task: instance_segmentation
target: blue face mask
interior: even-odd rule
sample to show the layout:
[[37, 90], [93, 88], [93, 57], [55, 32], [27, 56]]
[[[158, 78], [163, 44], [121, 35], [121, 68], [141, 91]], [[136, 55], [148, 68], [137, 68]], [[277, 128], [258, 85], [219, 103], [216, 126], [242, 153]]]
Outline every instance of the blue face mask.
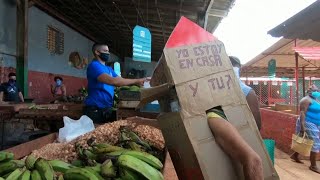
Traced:
[[58, 79], [56, 82], [56, 84], [58, 87], [62, 85], [62, 81]]
[[318, 99], [320, 98], [320, 92], [312, 92], [311, 95], [313, 98]]
[[8, 82], [11, 84], [14, 84], [16, 81], [17, 80], [11, 79], [10, 78]]
[[100, 53], [99, 57], [100, 57], [102, 61], [107, 62], [109, 59], [110, 54], [108, 53]]

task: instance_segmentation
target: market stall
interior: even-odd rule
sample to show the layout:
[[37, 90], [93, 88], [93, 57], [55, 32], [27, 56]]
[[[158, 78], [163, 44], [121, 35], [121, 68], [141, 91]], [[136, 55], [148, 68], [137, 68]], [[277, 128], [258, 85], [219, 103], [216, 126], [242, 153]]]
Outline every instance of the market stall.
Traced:
[[[262, 124], [262, 136], [265, 138], [271, 138], [276, 140], [276, 145], [285, 152], [291, 152], [290, 148], [291, 142], [291, 136], [295, 131], [295, 123], [299, 113], [298, 103], [306, 94], [307, 89], [313, 84], [320, 87], [319, 79], [320, 75], [320, 61], [319, 51], [320, 45], [318, 32], [320, 25], [315, 19], [319, 19], [320, 15], [318, 10], [320, 6], [320, 1], [316, 1], [308, 7], [298, 13], [269, 31], [268, 33], [274, 37], [284, 37], [243, 66], [242, 71], [243, 79], [247, 79], [261, 77], [268, 78], [274, 89], [268, 89], [264, 94], [259, 92], [252, 81], [245, 82], [252, 87], [261, 98], [265, 97], [269, 98], [269, 94], [278, 94], [289, 100], [281, 103], [275, 103], [271, 106], [267, 103], [267, 107], [261, 108]], [[289, 86], [285, 81], [291, 81]], [[258, 87], [262, 85], [259, 82]]]
[[[114, 68], [118, 75], [125, 77], [144, 77], [150, 75], [162, 53], [165, 44], [177, 22], [183, 16], [198, 24], [209, 32], [213, 32], [219, 23], [228, 13], [233, 4], [234, 0], [178, 1], [171, 2], [158, 0], [153, 2], [128, 0], [124, 1], [71, 1], [39, 0], [27, 1], [20, 0], [13, 2], [0, 3], [9, 13], [7, 17], [15, 20], [16, 27], [10, 27], [9, 32], [16, 32], [15, 41], [6, 44], [16, 44], [16, 47], [9, 47], [0, 53], [5, 55], [5, 62], [0, 64], [1, 76], [1, 82], [6, 82], [5, 76], [10, 72], [17, 72], [17, 81], [24, 96], [32, 99], [41, 104], [29, 103], [13, 104], [0, 106], [0, 109], [7, 110], [2, 112], [2, 118], [7, 120], [11, 128], [6, 128], [2, 124], [2, 129], [25, 130], [29, 124], [62, 122], [64, 115], [74, 119], [79, 119], [82, 114], [82, 97], [74, 99], [80, 104], [45, 104], [52, 100], [52, 87], [57, 75], [66, 86], [68, 94], [76, 94], [79, 88], [85, 87], [87, 83], [85, 71], [92, 53], [90, 47], [96, 42], [106, 42], [110, 49], [110, 65], [119, 64], [125, 68]], [[116, 127], [112, 127], [112, 123], [102, 125], [71, 142], [57, 143], [57, 134], [51, 134], [52, 130], [48, 131], [50, 134], [13, 147], [6, 150], [15, 154], [4, 154], [1, 164], [5, 161], [12, 165], [17, 165], [21, 168], [25, 166], [28, 170], [23, 172], [23, 177], [32, 175], [35, 169], [39, 170], [42, 176], [48, 176], [44, 171], [49, 172], [52, 178], [52, 170], [44, 170], [41, 166], [52, 160], [63, 160], [65, 164], [75, 160], [81, 160], [86, 166], [95, 161], [88, 157], [96, 145], [89, 143], [89, 137], [97, 138], [97, 143], [109, 143], [113, 148], [142, 149], [153, 155], [152, 159], [158, 163], [159, 167], [149, 167], [148, 162], [139, 162], [141, 166], [134, 166], [138, 168], [149, 168], [153, 175], [162, 178], [162, 173], [166, 179], [175, 179], [176, 176], [165, 146], [161, 132], [155, 124], [155, 120], [136, 119], [132, 120], [124, 118], [138, 116], [155, 118], [158, 114], [159, 106], [152, 104], [148, 104], [140, 109], [136, 109], [139, 100], [131, 93], [125, 98], [120, 99], [115, 108], [117, 116], [114, 123]], [[136, 26], [146, 28], [151, 34], [147, 53], [148, 59], [134, 59], [136, 49], [135, 38], [131, 36]], [[119, 134], [121, 124], [130, 127], [134, 126], [138, 129], [134, 138], [126, 138]], [[15, 166], [11, 169], [0, 169], [0, 176], [20, 176], [22, 172]], [[101, 166], [110, 165], [110, 161], [98, 161]], [[140, 170], [132, 174], [146, 176], [146, 172]], [[112, 177], [125, 176], [125, 174], [114, 173], [114, 168]], [[31, 158], [30, 154], [36, 158], [43, 158], [38, 161], [39, 165]], [[77, 142], [83, 145], [80, 149], [74, 147]], [[21, 133], [11, 132], [10, 136], [15, 135], [20, 137]], [[142, 37], [146, 36], [145, 32], [137, 32]], [[116, 144], [121, 137], [124, 144]], [[115, 163], [116, 169], [120, 169], [119, 163]], [[21, 161], [13, 161], [13, 156]], [[143, 53], [146, 49], [138, 49]], [[30, 128], [37, 129], [37, 125]], [[99, 173], [92, 172], [99, 177]], [[20, 123], [27, 120], [26, 124]], [[46, 43], [34, 43], [44, 41]], [[53, 165], [55, 172], [57, 167]], [[139, 128], [142, 133], [138, 134]], [[120, 170], [120, 172], [129, 172]]]
[[[98, 174], [93, 175], [113, 178], [112, 177], [120, 176], [124, 178], [127, 174], [123, 172], [129, 167], [134, 168], [133, 167], [120, 161], [123, 157], [132, 158], [138, 163], [140, 163], [140, 167], [134, 166], [137, 169], [131, 169], [130, 174], [134, 176], [143, 176], [154, 179], [177, 179], [170, 157], [164, 145], [164, 140], [156, 120], [136, 117], [99, 126], [92, 132], [86, 134], [74, 140], [64, 144], [57, 143], [58, 136], [54, 133], [26, 143], [6, 150], [6, 152], [10, 152], [14, 154], [14, 159], [23, 159], [26, 163], [27, 168], [31, 171], [39, 170], [39, 173], [43, 173], [36, 163], [33, 167], [28, 166], [31, 158], [39, 158], [37, 162], [38, 164], [41, 158], [45, 158], [50, 163], [59, 161], [60, 164], [61, 165], [51, 164], [54, 170], [52, 176], [59, 176], [63, 170], [64, 176], [65, 178], [69, 175], [68, 171], [74, 171], [70, 169], [83, 169], [91, 167], [102, 167]], [[85, 163], [93, 162], [80, 158], [89, 153], [88, 152], [109, 154], [103, 164], [99, 164], [97, 158], [95, 161], [95, 165], [81, 165], [77, 167], [73, 162], [78, 161]], [[150, 146], [154, 150], [150, 151], [146, 149], [144, 150], [149, 153], [143, 155], [146, 157], [139, 157], [133, 153], [142, 154], [137, 151], [131, 150], [134, 146], [130, 146], [133, 142], [135, 148], [139, 147], [142, 148]], [[103, 168], [107, 162], [110, 162], [111, 157], [113, 162], [114, 160], [119, 162], [111, 166], [115, 168], [113, 174], [107, 173]], [[128, 146], [123, 146], [119, 145], [120, 139], [125, 145], [128, 140], [121, 139], [126, 135], [130, 140]], [[86, 144], [93, 138], [95, 138], [93, 149], [89, 150], [91, 145]], [[101, 144], [108, 145], [109, 149], [100, 148]], [[135, 140], [128, 134], [131, 134], [136, 132]], [[80, 143], [82, 150], [80, 155], [78, 149]], [[67, 164], [60, 161], [60, 160], [70, 163], [68, 166], [62, 166]], [[4, 174], [0, 169], [0, 177]], [[157, 174], [157, 171], [162, 173], [162, 175]], [[116, 150], [111, 150], [112, 148], [116, 148]], [[116, 151], [121, 151], [121, 153], [117, 153]], [[153, 164], [152, 166], [147, 164], [149, 163]], [[157, 166], [153, 163], [156, 163], [160, 166]], [[123, 151], [125, 147], [128, 149]], [[118, 164], [122, 164], [119, 168]], [[13, 169], [10, 170], [13, 174]], [[127, 128], [125, 131], [122, 129]], [[111, 155], [112, 153], [117, 155]], [[152, 158], [149, 160], [146, 158]], [[144, 145], [143, 143], [148, 143]]]

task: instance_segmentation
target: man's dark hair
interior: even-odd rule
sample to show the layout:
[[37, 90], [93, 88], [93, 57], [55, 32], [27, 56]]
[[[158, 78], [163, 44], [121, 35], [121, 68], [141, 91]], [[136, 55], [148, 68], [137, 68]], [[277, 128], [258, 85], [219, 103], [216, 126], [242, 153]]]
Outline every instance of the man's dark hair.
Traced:
[[8, 77], [11, 78], [9, 77], [16, 76], [16, 73], [10, 72], [12, 73], [9, 73]]
[[108, 46], [106, 44], [100, 43], [94, 43], [92, 47], [92, 52], [95, 56], [95, 51], [98, 49], [102, 46]]
[[62, 81], [63, 81], [62, 77], [58, 76], [56, 76], [54, 77], [54, 81], [56, 81], [58, 79]]
[[241, 67], [241, 63], [239, 59], [237, 57], [233, 56], [229, 56], [229, 58], [232, 64], [232, 66], [236, 66]]

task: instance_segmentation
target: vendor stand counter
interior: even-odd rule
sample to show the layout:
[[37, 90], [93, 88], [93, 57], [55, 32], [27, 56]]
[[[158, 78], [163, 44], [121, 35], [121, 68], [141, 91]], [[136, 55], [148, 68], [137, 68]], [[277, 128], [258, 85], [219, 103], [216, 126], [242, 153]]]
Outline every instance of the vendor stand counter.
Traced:
[[13, 112], [8, 110], [0, 110], [1, 131], [1, 143], [0, 150], [2, 150], [4, 146], [4, 142], [5, 132], [4, 134], [5, 122], [6, 120], [10, 120], [12, 118], [13, 114]]
[[33, 107], [23, 108], [19, 109], [18, 113], [16, 115], [15, 113], [15, 118], [24, 119], [31, 119], [38, 120], [36, 119], [55, 120], [62, 120], [64, 116], [68, 116], [69, 118], [78, 119], [82, 116], [83, 112], [82, 113], [83, 105], [81, 104], [44, 104], [40, 105], [36, 105]]
[[4, 110], [11, 111], [13, 113], [19, 112], [20, 109], [25, 109], [30, 107], [31, 106], [36, 105], [33, 103], [20, 103], [14, 104], [8, 103], [10, 104], [0, 104], [0, 110]]
[[138, 110], [126, 108], [118, 108], [117, 111], [117, 120], [124, 119], [129, 118], [127, 117], [132, 117], [136, 116], [148, 118], [152, 119], [156, 119], [159, 114], [160, 113], [152, 112], [142, 112]]
[[[48, 135], [28, 142], [5, 150], [5, 151], [14, 153], [15, 157], [15, 159], [21, 159], [28, 155], [34, 150], [39, 149], [46, 145], [50, 143], [56, 142], [58, 135], [57, 133], [53, 133]], [[167, 150], [166, 150], [164, 166], [162, 171], [165, 180], [178, 180], [171, 158]], [[150, 125], [159, 128], [159, 127], [156, 121], [144, 120], [131, 120], [135, 123], [137, 124], [141, 124]]]

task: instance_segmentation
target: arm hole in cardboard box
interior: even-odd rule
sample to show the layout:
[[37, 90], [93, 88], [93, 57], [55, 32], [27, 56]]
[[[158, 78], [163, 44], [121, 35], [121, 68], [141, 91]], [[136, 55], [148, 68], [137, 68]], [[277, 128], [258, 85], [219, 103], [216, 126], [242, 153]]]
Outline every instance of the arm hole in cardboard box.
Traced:
[[164, 96], [160, 99], [158, 100], [160, 104], [161, 112], [180, 112], [181, 108], [180, 104], [175, 88], [171, 88], [168, 94]]
[[207, 116], [208, 118], [213, 117], [211, 118], [216, 117], [220, 117], [226, 120], [227, 120], [227, 118], [222, 107], [223, 106], [216, 106], [207, 110], [206, 111]]

